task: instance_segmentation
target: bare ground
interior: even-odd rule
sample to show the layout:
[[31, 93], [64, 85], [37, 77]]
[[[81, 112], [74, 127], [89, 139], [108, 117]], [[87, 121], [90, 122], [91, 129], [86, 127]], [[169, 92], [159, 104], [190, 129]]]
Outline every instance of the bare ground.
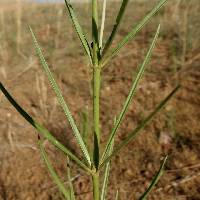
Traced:
[[[140, 84], [136, 95], [116, 138], [116, 144], [120, 141], [141, 122], [144, 118], [178, 83], [182, 85], [180, 90], [145, 130], [118, 155], [113, 159], [109, 188], [108, 199], [112, 199], [118, 189], [121, 199], [137, 199], [147, 186], [158, 168], [164, 155], [169, 154], [165, 173], [148, 199], [171, 200], [200, 200], [200, 128], [199, 124], [200, 114], [200, 70], [198, 54], [199, 50], [198, 46], [187, 50], [184, 62], [181, 56], [172, 50], [178, 36], [173, 32], [167, 32], [164, 27], [155, 49], [152, 60]], [[0, 199], [5, 200], [37, 200], [63, 199], [53, 183], [41, 158], [37, 145], [37, 134], [12, 107], [1, 94], [0, 114]], [[65, 117], [57, 104], [53, 93], [33, 51], [29, 35], [24, 33], [23, 42], [24, 46], [29, 45], [28, 52], [23, 49], [16, 55], [16, 50], [6, 52], [8, 56], [1, 57], [1, 80], [21, 105], [33, 116], [47, 126], [58, 139], [78, 154], [76, 145]], [[37, 34], [44, 45], [45, 52], [50, 66], [56, 77], [72, 112], [78, 122], [81, 122], [80, 113], [85, 109], [91, 114], [90, 82], [91, 72], [82, 56], [81, 50], [76, 46], [69, 46], [69, 40], [77, 41], [73, 36], [69, 36], [68, 40], [63, 40], [63, 36], [59, 36], [59, 42], [55, 48], [53, 44], [57, 29], [52, 25], [48, 30], [48, 26], [43, 27], [38, 25]], [[114, 116], [119, 112], [123, 102], [128, 93], [133, 78], [138, 66], [142, 61], [154, 29], [154, 25], [145, 29], [111, 64], [103, 73], [101, 99], [101, 119], [102, 143], [104, 143], [112, 126]], [[73, 165], [74, 182], [78, 199], [91, 199], [92, 192], [89, 178]], [[66, 158], [45, 140], [45, 146], [59, 174], [66, 183]], [[5, 44], [9, 48], [13, 45], [8, 35]], [[126, 28], [120, 31], [121, 36], [128, 32]], [[42, 12], [47, 12], [45, 7]], [[79, 55], [78, 60], [75, 54]]]

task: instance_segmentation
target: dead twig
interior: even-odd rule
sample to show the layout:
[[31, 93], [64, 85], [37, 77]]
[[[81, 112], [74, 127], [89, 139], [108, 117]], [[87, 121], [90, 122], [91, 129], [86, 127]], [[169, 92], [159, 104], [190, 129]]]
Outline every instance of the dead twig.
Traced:
[[182, 184], [184, 184], [197, 178], [200, 176], [200, 172], [192, 175], [185, 176], [184, 178], [183, 178], [179, 180], [175, 180], [173, 181], [169, 184], [163, 187], [161, 187], [154, 191], [159, 192], [160, 192], [164, 190], [168, 190], [173, 187], [175, 188]]
[[199, 163], [192, 165], [183, 167], [181, 168], [169, 170], [166, 170], [167, 173], [172, 173], [177, 172], [183, 170], [187, 170], [191, 169], [198, 168], [200, 167], [200, 163]]

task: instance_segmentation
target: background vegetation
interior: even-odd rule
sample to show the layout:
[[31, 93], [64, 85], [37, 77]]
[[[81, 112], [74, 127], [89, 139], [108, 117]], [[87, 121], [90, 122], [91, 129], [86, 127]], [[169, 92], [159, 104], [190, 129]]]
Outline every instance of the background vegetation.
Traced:
[[[124, 49], [118, 57], [105, 72], [102, 87], [102, 114], [101, 123], [107, 131], [103, 133], [105, 137], [113, 124], [112, 119], [118, 112], [128, 92], [132, 77], [138, 64], [141, 63], [149, 43], [155, 32], [158, 22], [161, 22], [161, 33], [150, 65], [138, 91], [135, 101], [132, 105], [127, 118], [120, 129], [117, 141], [125, 137], [126, 133], [133, 129], [156, 104], [179, 82], [183, 85], [182, 89], [169, 105], [156, 118], [153, 123], [146, 128], [144, 132], [121, 153], [121, 157], [116, 157], [113, 162], [110, 185], [111, 189], [109, 194], [111, 198], [118, 188], [121, 199], [136, 199], [148, 184], [160, 163], [160, 159], [166, 152], [170, 154], [166, 172], [149, 199], [200, 199], [200, 150], [199, 146], [200, 138], [199, 120], [200, 116], [200, 98], [199, 94], [200, 88], [200, 68], [199, 64], [200, 58], [200, 37], [200, 7], [198, 0], [186, 1], [169, 1], [165, 8], [156, 16], [128, 46], [128, 50]], [[64, 5], [52, 5], [26, 4], [19, 1], [17, 4], [5, 4], [2, 0], [0, 8], [0, 79], [18, 100], [33, 116], [47, 125], [59, 140], [68, 145], [78, 154], [74, 141], [61, 110], [54, 100], [54, 95], [41, 68], [35, 55], [28, 27], [30, 24], [37, 35], [51, 68], [60, 84], [71, 109], [77, 121], [90, 120], [91, 114], [90, 108], [84, 105], [90, 105], [90, 71], [86, 69], [87, 62], [84, 58], [83, 53], [66, 13]], [[1, 95], [0, 111], [0, 150], [0, 199], [61, 199], [59, 192], [52, 182], [40, 157], [36, 144], [37, 138], [33, 131], [11, 107]], [[115, 45], [145, 13], [153, 7], [154, 1], [146, 3], [140, 3], [132, 2], [127, 10], [125, 24], [120, 28], [118, 38], [114, 41]], [[78, 197], [82, 199], [90, 199], [92, 192], [89, 185], [90, 180], [75, 168], [73, 168], [74, 180]], [[66, 179], [63, 175], [66, 170], [66, 164], [63, 156], [59, 153], [46, 141], [45, 145], [53, 160], [60, 160], [54, 164], [60, 174]], [[79, 13], [79, 18], [85, 30], [89, 30], [90, 24], [85, 23], [90, 14], [90, 4], [74, 4]], [[116, 3], [116, 7], [109, 5], [108, 10], [106, 28], [106, 33], [110, 31], [120, 3]], [[84, 117], [85, 113], [89, 113], [89, 118]], [[90, 127], [79, 127], [82, 129]]]

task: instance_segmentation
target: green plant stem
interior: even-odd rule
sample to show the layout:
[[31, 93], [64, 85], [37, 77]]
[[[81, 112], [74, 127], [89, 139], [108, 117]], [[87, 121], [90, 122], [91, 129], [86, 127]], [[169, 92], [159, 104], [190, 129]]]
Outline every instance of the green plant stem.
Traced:
[[99, 184], [99, 172], [96, 172], [96, 173], [92, 175], [93, 189], [93, 199], [96, 200], [100, 200], [100, 196], [99, 187], [100, 189]]
[[97, 67], [98, 68], [94, 68], [93, 75], [93, 117], [94, 135], [94, 152], [93, 156], [94, 162], [96, 169], [98, 169], [99, 161], [99, 152], [100, 134], [99, 122], [100, 123], [99, 117], [100, 113], [99, 109], [100, 105], [100, 91], [101, 73], [101, 69]]
[[99, 52], [99, 46], [98, 25], [98, 0], [92, 0], [92, 25], [93, 51], [93, 117], [94, 137], [94, 148], [93, 155], [94, 169], [96, 172], [92, 175], [93, 189], [93, 196], [94, 200], [100, 200], [100, 195], [99, 188], [100, 190], [99, 183], [99, 173], [98, 169], [99, 165], [99, 144], [100, 139], [99, 118], [99, 107], [100, 89], [101, 69], [99, 66], [100, 53]]
[[95, 132], [97, 136], [99, 142], [99, 133], [100, 135], [99, 126], [99, 111], [100, 95], [100, 85], [101, 79], [100, 81], [101, 77], [101, 69], [99, 68], [95, 68], [94, 71], [94, 83], [93, 87], [94, 93], [93, 99], [94, 97], [94, 126]]
[[99, 113], [100, 92], [100, 84], [101, 74], [101, 70], [99, 67], [95, 67], [93, 71], [93, 117], [94, 135], [94, 145], [93, 156], [93, 160], [95, 168], [93, 169], [97, 172], [96, 173], [92, 175], [93, 187], [93, 194], [94, 200], [100, 200], [100, 194], [99, 189], [100, 191], [99, 182], [99, 174], [98, 170], [99, 166], [99, 159], [100, 155], [99, 151], [100, 139], [100, 131], [99, 124], [100, 120], [99, 119]]

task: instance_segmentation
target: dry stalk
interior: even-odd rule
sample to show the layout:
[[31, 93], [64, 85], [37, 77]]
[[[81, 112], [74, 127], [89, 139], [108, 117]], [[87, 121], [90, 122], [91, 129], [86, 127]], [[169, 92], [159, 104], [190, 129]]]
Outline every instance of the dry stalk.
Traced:
[[59, 6], [58, 5], [57, 12], [57, 31], [55, 39], [55, 47], [58, 48], [59, 46], [59, 42], [61, 30], [62, 25], [61, 27], [61, 21], [63, 14], [63, 9]]
[[8, 140], [12, 151], [14, 152], [15, 148], [14, 141], [13, 141], [12, 126], [10, 122], [9, 123], [11, 115], [9, 112], [7, 115], [7, 119], [8, 123], [7, 126], [8, 133], [7, 131], [8, 136]]
[[20, 47], [22, 38], [21, 33], [21, 21], [22, 9], [21, 0], [18, 0], [17, 3], [16, 19], [17, 27], [17, 36], [16, 40], [17, 46], [17, 50], [18, 54], [21, 54]]
[[169, 188], [174, 188], [178, 187], [182, 184], [184, 184], [188, 182], [192, 181], [200, 176], [200, 172], [199, 172], [197, 173], [196, 173], [192, 175], [185, 176], [185, 177], [179, 180], [175, 180], [173, 181], [169, 184], [163, 187], [161, 187], [155, 190], [156, 192], [160, 192], [164, 190], [166, 190], [164, 191], [171, 189]]

